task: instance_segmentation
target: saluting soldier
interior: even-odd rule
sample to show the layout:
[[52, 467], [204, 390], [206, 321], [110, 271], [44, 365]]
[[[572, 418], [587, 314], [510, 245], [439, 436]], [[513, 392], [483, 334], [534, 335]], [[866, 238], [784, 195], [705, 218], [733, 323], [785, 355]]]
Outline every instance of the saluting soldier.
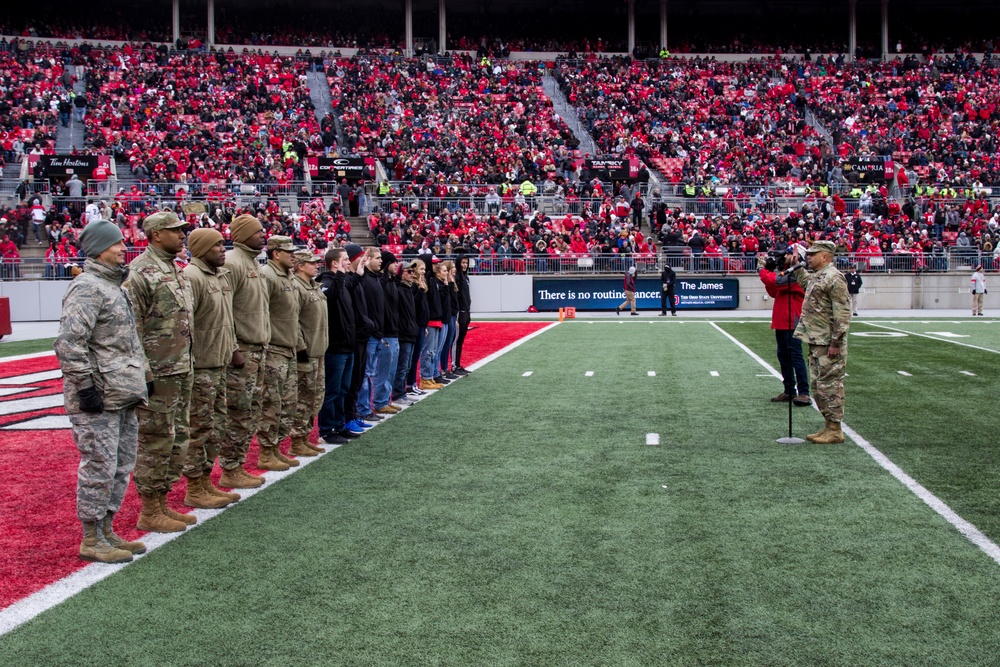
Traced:
[[265, 233], [261, 224], [255, 217], [246, 214], [236, 217], [229, 228], [235, 248], [227, 252], [225, 266], [228, 271], [226, 278], [232, 290], [234, 326], [238, 349], [244, 363], [238, 366], [230, 365], [227, 369], [227, 398], [228, 426], [220, 454], [220, 463], [224, 471], [218, 485], [229, 488], [253, 488], [264, 484], [264, 477], [249, 474], [245, 469], [246, 455], [260, 419], [265, 361], [270, 334], [267, 289], [257, 258], [265, 244]]
[[268, 263], [262, 270], [267, 291], [271, 334], [265, 366], [261, 418], [257, 434], [260, 451], [257, 467], [263, 470], [281, 471], [300, 464], [296, 459], [285, 456], [278, 447], [289, 433], [295, 415], [297, 387], [296, 351], [304, 348], [299, 327], [299, 299], [291, 272], [294, 262], [293, 254], [296, 250], [291, 238], [284, 236], [272, 236], [267, 243]]
[[[841, 426], [845, 396], [844, 390], [847, 356], [847, 338], [851, 317], [851, 305], [845, 278], [834, 264], [836, 246], [831, 241], [816, 241], [806, 252], [811, 276], [799, 267], [794, 275], [805, 291], [801, 316], [793, 335], [809, 345], [808, 362], [811, 393], [826, 421], [825, 427], [821, 431], [806, 436], [809, 441], [823, 444], [844, 443], [844, 437]], [[786, 255], [789, 264], [798, 259], [793, 255]]]
[[236, 343], [232, 306], [232, 291], [225, 277], [228, 270], [224, 268], [226, 253], [222, 235], [215, 229], [201, 227], [188, 236], [188, 247], [193, 259], [183, 272], [192, 287], [194, 326], [193, 346], [194, 358], [194, 373], [190, 419], [190, 442], [183, 472], [188, 481], [184, 505], [197, 508], [220, 508], [240, 499], [240, 494], [224, 492], [213, 485], [210, 477], [227, 424], [226, 387], [227, 366], [241, 366], [242, 358]]
[[297, 456], [313, 456], [326, 451], [309, 443], [308, 437], [312, 430], [317, 415], [324, 401], [325, 373], [324, 357], [329, 340], [327, 301], [319, 283], [315, 280], [324, 257], [306, 251], [296, 251], [294, 281], [299, 297], [299, 326], [305, 347], [297, 351], [297, 392], [296, 409], [291, 431], [291, 454]]
[[147, 406], [138, 408], [139, 434], [135, 481], [142, 503], [137, 528], [153, 532], [179, 532], [198, 521], [194, 516], [173, 511], [167, 504], [167, 494], [180, 476], [187, 454], [189, 435], [189, 414], [193, 377], [192, 332], [193, 320], [191, 286], [174, 259], [184, 248], [187, 223], [168, 210], [145, 217], [143, 228], [149, 242], [148, 248], [130, 264], [130, 275], [124, 284], [133, 302], [138, 332], [147, 358], [146, 377], [149, 397]]
[[109, 563], [126, 562], [147, 550], [141, 542], [127, 542], [113, 532], [113, 518], [121, 506], [136, 459], [138, 428], [136, 406], [146, 402], [145, 357], [137, 332], [132, 306], [121, 287], [125, 277], [125, 244], [119, 227], [106, 219], [89, 222], [78, 238], [86, 257], [84, 271], [72, 281], [63, 299], [59, 334], [53, 346], [64, 377], [65, 408], [71, 424], [74, 441], [80, 452], [77, 487], [77, 513], [84, 530], [78, 556], [83, 560]]

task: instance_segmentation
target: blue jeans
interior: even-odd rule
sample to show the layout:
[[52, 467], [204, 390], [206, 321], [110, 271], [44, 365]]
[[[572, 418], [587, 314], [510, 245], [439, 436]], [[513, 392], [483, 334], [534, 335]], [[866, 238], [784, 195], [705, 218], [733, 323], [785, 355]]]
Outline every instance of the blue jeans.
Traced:
[[378, 409], [387, 406], [391, 399], [393, 383], [397, 369], [400, 347], [398, 338], [384, 338], [383, 341], [387, 344], [379, 347], [375, 380], [374, 403], [374, 408]]
[[443, 325], [439, 333], [437, 343], [437, 350], [434, 359], [432, 368], [434, 372], [433, 377], [439, 377], [443, 372], [443, 365], [444, 355], [451, 326], [449, 322], [443, 322]]
[[437, 375], [436, 370], [436, 359], [439, 347], [439, 338], [442, 330], [438, 328], [427, 326], [421, 351], [420, 375], [422, 379], [431, 380]]
[[358, 416], [363, 417], [371, 414], [374, 408], [373, 403], [376, 373], [379, 350], [384, 347], [381, 339], [371, 337], [367, 343], [367, 360], [363, 378], [357, 401], [357, 412]]
[[415, 343], [408, 341], [398, 341], [399, 348], [398, 353], [398, 361], [392, 384], [392, 388], [391, 397], [394, 399], [403, 398], [406, 393], [407, 380], [412, 363], [413, 354]]
[[777, 354], [783, 381], [784, 393], [791, 396], [800, 395], [809, 396], [809, 385], [805, 363], [802, 352], [801, 341], [793, 337], [793, 330], [775, 330], [777, 346]]
[[328, 435], [342, 430], [347, 420], [344, 403], [345, 398], [350, 388], [354, 359], [353, 353], [325, 354], [324, 360], [325, 368], [325, 391], [324, 400], [318, 416], [318, 427], [320, 435]]

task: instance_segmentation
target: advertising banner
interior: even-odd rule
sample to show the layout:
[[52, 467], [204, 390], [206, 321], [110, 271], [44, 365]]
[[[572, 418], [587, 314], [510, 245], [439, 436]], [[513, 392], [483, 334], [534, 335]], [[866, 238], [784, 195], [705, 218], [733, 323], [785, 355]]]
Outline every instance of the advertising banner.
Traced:
[[639, 177], [639, 162], [628, 158], [608, 157], [594, 158], [587, 160], [587, 166], [593, 175], [599, 175], [604, 180], [620, 181], [635, 180]]
[[77, 156], [67, 155], [42, 155], [40, 158], [48, 176], [54, 178], [76, 174], [81, 180], [86, 181], [92, 177], [99, 164], [99, 157], [82, 155]]
[[[560, 279], [535, 278], [533, 282], [533, 304], [540, 311], [556, 311], [560, 308], [573, 307], [580, 311], [606, 311], [613, 310], [624, 301], [623, 278], [594, 278]], [[739, 302], [739, 282], [737, 278], [697, 277], [677, 278], [675, 286], [675, 299], [678, 310], [737, 309]], [[636, 303], [639, 310], [659, 310], [662, 286], [657, 278], [639, 278], [637, 282]]]
[[369, 163], [373, 164], [373, 160], [359, 157], [342, 158], [318, 157], [307, 158], [307, 164], [312, 179], [324, 181], [346, 179], [352, 183], [362, 179], [371, 180], [373, 171]]
[[892, 181], [894, 177], [894, 164], [891, 158], [883, 156], [875, 156], [873, 157], [855, 157], [850, 159], [844, 166], [844, 171], [856, 171], [861, 177], [861, 181], [867, 183], [873, 182], [878, 183], [885, 181]]

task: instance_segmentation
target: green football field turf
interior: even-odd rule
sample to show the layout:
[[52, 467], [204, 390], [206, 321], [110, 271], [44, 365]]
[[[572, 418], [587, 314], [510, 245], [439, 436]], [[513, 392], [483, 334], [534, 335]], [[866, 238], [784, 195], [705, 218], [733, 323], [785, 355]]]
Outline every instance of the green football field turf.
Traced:
[[[773, 334], [766, 323], [637, 319], [562, 323], [339, 449], [0, 639], [1, 665], [994, 665], [1000, 652], [1000, 566], [855, 445], [778, 445], [773, 440], [787, 433], [787, 407], [768, 402], [781, 383], [721, 332], [725, 331], [775, 366]], [[1000, 458], [990, 426], [1000, 371], [1000, 354], [912, 333], [967, 333], [974, 325], [886, 323], [912, 332], [895, 336], [860, 319], [851, 329], [845, 423], [996, 543], [1000, 538]], [[975, 346], [1000, 351], [1000, 324], [976, 323]], [[818, 430], [823, 420], [811, 407], [794, 410], [796, 436]], [[659, 446], [646, 445], [648, 434], [659, 434]]]

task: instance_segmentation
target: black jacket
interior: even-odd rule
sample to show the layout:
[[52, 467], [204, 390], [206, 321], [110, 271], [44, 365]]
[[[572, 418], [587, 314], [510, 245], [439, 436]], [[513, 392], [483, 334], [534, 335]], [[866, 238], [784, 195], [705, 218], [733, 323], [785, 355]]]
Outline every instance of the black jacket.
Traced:
[[455, 279], [458, 289], [458, 312], [469, 312], [471, 309], [471, 299], [470, 280], [468, 274], [464, 272], [459, 268], [456, 272]]
[[353, 271], [349, 271], [345, 275], [346, 286], [352, 298], [354, 310], [355, 340], [356, 344], [365, 342], [372, 337], [375, 326], [369, 317], [366, 293], [362, 285], [363, 278]]
[[426, 278], [428, 289], [426, 295], [428, 321], [444, 321], [441, 298], [442, 294], [442, 283], [432, 276], [427, 276]]
[[676, 274], [673, 269], [666, 264], [661, 272], [661, 282], [663, 285], [674, 286], [676, 279]]
[[370, 336], [379, 339], [384, 337], [385, 296], [379, 275], [366, 269], [361, 279], [361, 288], [365, 295], [367, 317], [370, 323]]
[[355, 325], [355, 314], [352, 297], [346, 286], [346, 274], [327, 271], [318, 276], [318, 281], [327, 300], [329, 340], [327, 354], [345, 354], [353, 352], [356, 338]]
[[399, 338], [399, 294], [400, 284], [390, 276], [387, 272], [383, 272], [379, 277], [380, 283], [382, 288], [384, 301], [383, 322], [382, 333], [384, 338]]
[[407, 285], [395, 280], [397, 299], [397, 307], [396, 311], [398, 327], [398, 339], [402, 342], [416, 342], [418, 337], [420, 327], [417, 316], [417, 291], [422, 298], [422, 290], [414, 284]]

